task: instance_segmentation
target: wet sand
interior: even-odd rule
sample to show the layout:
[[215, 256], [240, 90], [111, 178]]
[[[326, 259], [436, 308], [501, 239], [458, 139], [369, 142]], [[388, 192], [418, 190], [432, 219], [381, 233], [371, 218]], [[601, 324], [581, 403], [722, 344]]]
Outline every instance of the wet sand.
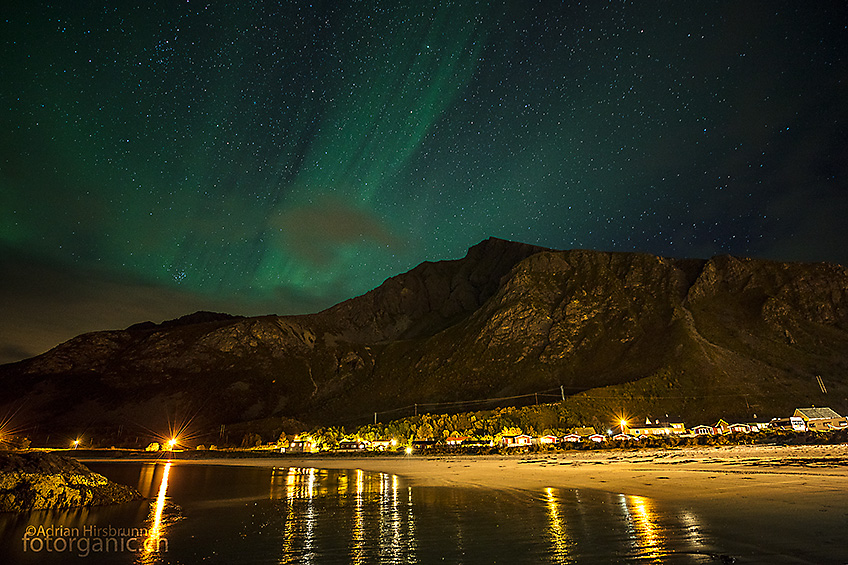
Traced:
[[314, 455], [240, 459], [222, 458], [183, 460], [180, 464], [337, 469], [356, 469], [398, 475], [412, 486], [514, 489], [537, 494], [546, 488], [591, 489], [652, 499], [658, 503], [698, 517], [700, 532], [717, 543], [724, 552], [741, 557], [744, 563], [848, 563], [848, 445], [820, 446], [730, 446], [669, 449], [574, 451], [557, 453], [478, 456], [427, 455], [350, 457]]
[[827, 499], [834, 497], [848, 501], [848, 445], [833, 446], [738, 446], [691, 448], [667, 450], [567, 452], [563, 453], [495, 456], [437, 456], [417, 455], [401, 458], [335, 458], [311, 457], [293, 459], [292, 464], [305, 467], [328, 468], [356, 468], [400, 475], [417, 485], [531, 489], [550, 487], [589, 488], [676, 501], [706, 498], [731, 498], [739, 496], [763, 496], [784, 498], [789, 491], [799, 494], [804, 493]]
[[339, 459], [309, 458], [298, 462], [300, 466], [323, 468], [352, 468], [396, 474], [408, 479], [413, 485], [519, 489], [539, 492], [546, 488], [594, 489], [652, 499], [658, 503], [676, 508], [679, 513], [698, 517], [692, 525], [725, 553], [737, 557], [739, 563], [848, 564], [848, 445], [834, 446], [739, 446], [690, 448], [667, 450], [570, 452], [555, 454], [515, 456], [453, 457], [414, 456], [407, 459]]
[[[665, 449], [573, 451], [543, 454], [487, 455], [429, 455], [425, 454], [376, 456], [293, 455], [270, 458], [211, 458], [180, 460], [184, 464], [341, 469], [358, 469], [399, 475], [413, 485], [535, 490], [548, 487], [563, 488], [589, 488], [630, 495], [642, 496], [677, 502], [695, 500], [727, 501], [747, 498], [774, 501], [792, 500], [794, 504], [840, 505], [848, 511], [848, 445], [817, 445], [813, 446], [730, 446]], [[103, 458], [80, 458], [84, 462]]]

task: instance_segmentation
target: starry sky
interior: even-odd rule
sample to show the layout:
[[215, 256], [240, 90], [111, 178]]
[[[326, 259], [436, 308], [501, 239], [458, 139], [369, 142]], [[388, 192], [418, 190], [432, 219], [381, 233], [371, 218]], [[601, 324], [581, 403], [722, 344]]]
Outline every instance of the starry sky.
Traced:
[[49, 2], [12, 0], [0, 20], [0, 363], [35, 355], [79, 333], [171, 318], [202, 309], [249, 315], [313, 312], [368, 290], [425, 260], [461, 258], [470, 246], [491, 236], [561, 249], [586, 248], [696, 257], [730, 254], [783, 260], [848, 262], [848, 9], [844, 2], [750, 1], [534, 1], [252, 1]]

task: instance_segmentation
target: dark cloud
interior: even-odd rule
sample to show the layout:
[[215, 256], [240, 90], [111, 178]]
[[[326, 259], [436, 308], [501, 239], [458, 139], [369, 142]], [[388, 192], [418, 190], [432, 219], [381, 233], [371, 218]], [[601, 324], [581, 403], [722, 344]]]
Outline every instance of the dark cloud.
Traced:
[[272, 228], [279, 231], [280, 241], [286, 252], [316, 267], [325, 267], [331, 265], [343, 248], [367, 246], [394, 247], [400, 246], [400, 241], [392, 233], [386, 224], [370, 211], [353, 205], [340, 199], [331, 197], [324, 197], [313, 203], [292, 207], [277, 214], [271, 221]]

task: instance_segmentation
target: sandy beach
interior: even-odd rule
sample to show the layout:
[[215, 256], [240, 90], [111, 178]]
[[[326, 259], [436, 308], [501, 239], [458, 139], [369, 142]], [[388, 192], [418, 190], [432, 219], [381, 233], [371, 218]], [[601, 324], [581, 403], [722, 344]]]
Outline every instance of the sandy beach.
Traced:
[[848, 563], [848, 445], [815, 446], [743, 446], [693, 447], [676, 449], [573, 451], [557, 453], [475, 456], [428, 455], [347, 457], [328, 455], [285, 456], [269, 458], [211, 458], [182, 460], [179, 464], [336, 469], [355, 469], [396, 475], [413, 487], [449, 487], [512, 490], [518, 495], [542, 498], [546, 489], [593, 489], [642, 499], [685, 518], [692, 528], [719, 544], [723, 552], [742, 557], [745, 563]]
[[[848, 445], [758, 446], [712, 446], [665, 449], [575, 451], [541, 454], [489, 455], [467, 455], [353, 456], [297, 455], [274, 458], [209, 458], [181, 461], [188, 464], [277, 467], [282, 466], [333, 469], [355, 469], [399, 475], [413, 485], [535, 490], [545, 488], [588, 488], [678, 502], [698, 500], [727, 502], [746, 498], [777, 502], [791, 500], [793, 504], [808, 504], [848, 508]], [[83, 462], [102, 458], [82, 458]]]
[[433, 457], [340, 459], [310, 458], [299, 462], [301, 466], [323, 468], [357, 468], [400, 475], [415, 485], [510, 489], [519, 489], [539, 493], [546, 488], [593, 489], [652, 499], [658, 504], [676, 507], [678, 512], [698, 517], [692, 524], [708, 524], [709, 535], [722, 540], [726, 551], [749, 563], [848, 563], [848, 445], [831, 446], [732, 446], [689, 448], [665, 450], [571, 452], [531, 456]]
[[688, 448], [676, 450], [602, 451], [506, 456], [436, 456], [416, 455], [404, 458], [369, 458], [343, 459], [315, 457], [293, 460], [300, 466], [322, 468], [357, 468], [400, 475], [417, 485], [531, 489], [550, 487], [573, 488], [589, 488], [676, 501], [706, 498], [710, 499], [748, 496], [784, 498], [788, 491], [805, 492], [828, 499], [848, 496], [848, 445], [787, 447], [783, 446], [743, 446]]

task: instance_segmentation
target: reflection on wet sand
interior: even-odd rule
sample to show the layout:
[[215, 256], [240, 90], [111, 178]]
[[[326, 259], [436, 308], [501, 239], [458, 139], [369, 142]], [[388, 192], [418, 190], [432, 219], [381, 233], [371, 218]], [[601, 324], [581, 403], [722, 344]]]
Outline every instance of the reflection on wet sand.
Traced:
[[[424, 545], [420, 556], [416, 513], [431, 507], [451, 508], [450, 516], [468, 505], [462, 490], [421, 490], [415, 498], [411, 487], [401, 487], [399, 476], [382, 473], [367, 473], [360, 470], [330, 472], [307, 468], [275, 469], [271, 479], [270, 498], [283, 501], [283, 514], [280, 563], [315, 563], [328, 536], [346, 538], [344, 561], [359, 565], [370, 563], [413, 563], [440, 550]], [[559, 564], [579, 563], [586, 555], [586, 549], [597, 544], [629, 547], [625, 553], [649, 562], [660, 563], [674, 554], [702, 554], [698, 522], [692, 513], [681, 512], [673, 516], [657, 512], [655, 501], [645, 497], [574, 491], [566, 489], [545, 488], [536, 506], [545, 522], [543, 542], [547, 547], [540, 556], [544, 561]], [[468, 555], [480, 549], [475, 539], [466, 540], [463, 531], [469, 527], [474, 534], [482, 522], [445, 519], [440, 527], [445, 527], [439, 540], [442, 555]], [[586, 514], [587, 509], [600, 505], [617, 510], [608, 516], [608, 521], [598, 521]], [[328, 500], [340, 501], [330, 509]]]
[[141, 467], [138, 484], [138, 489], [144, 498], [149, 498], [153, 487], [155, 470], [159, 466], [155, 465], [145, 465]]
[[653, 513], [651, 500], [645, 497], [620, 495], [622, 508], [628, 518], [633, 546], [640, 548], [643, 557], [660, 561], [666, 552], [664, 533], [656, 524], [656, 519]]
[[363, 501], [364, 483], [364, 472], [361, 470], [356, 470], [355, 482], [354, 513], [350, 557], [353, 564], [358, 565], [364, 563], [366, 555], [365, 546], [364, 507]]
[[[166, 501], [171, 466], [171, 462], [167, 462], [164, 467], [159, 486], [156, 502], [152, 505], [150, 514], [147, 520], [149, 524], [147, 536], [138, 555], [137, 564], [148, 564], [154, 561], [160, 552], [168, 552], [168, 540], [163, 536], [164, 530], [162, 519]], [[144, 490], [148, 492], [153, 481], [154, 469], [151, 465], [141, 472], [140, 485], [145, 481]]]
[[[6, 530], [14, 533], [0, 539], [0, 563], [33, 563], [34, 553], [24, 554], [18, 542], [26, 526], [43, 524], [82, 529], [95, 524], [144, 525], [135, 558], [138, 565], [151, 565], [160, 561], [189, 563], [207, 560], [220, 562], [285, 563], [516, 563], [594, 564], [613, 562], [663, 563], [667, 565], [714, 562], [724, 557], [711, 529], [715, 526], [688, 508], [649, 498], [600, 491], [548, 488], [536, 491], [429, 487], [410, 487], [396, 475], [355, 470], [323, 470], [308, 468], [247, 469], [160, 463], [131, 466], [121, 462], [107, 468], [129, 484], [139, 484], [139, 491], [150, 493], [148, 502], [120, 507], [96, 507], [20, 517], [11, 522], [0, 515], [0, 535]], [[181, 516], [176, 501], [185, 509], [186, 520], [172, 527]]]
[[699, 520], [693, 513], [683, 510], [674, 515], [674, 521], [668, 513], [663, 514], [663, 520], [655, 507], [656, 503], [653, 499], [639, 496], [628, 496], [621, 494], [619, 498], [620, 506], [626, 519], [632, 547], [636, 550], [639, 556], [655, 563], [664, 563], [673, 555], [696, 555], [711, 556], [701, 537]]
[[[285, 510], [280, 563], [311, 563], [315, 561], [315, 537], [323, 517], [327, 521], [338, 520], [338, 516], [322, 516], [320, 510], [323, 506], [316, 503], [316, 498], [327, 497], [352, 500], [349, 527], [350, 531], [348, 558], [351, 563], [362, 564], [378, 561], [384, 563], [414, 563], [414, 516], [410, 489], [401, 489], [398, 476], [381, 473], [366, 473], [361, 470], [342, 472], [333, 482], [325, 470], [290, 468], [285, 470], [275, 469], [271, 479], [270, 498], [285, 500]], [[280, 488], [281, 473], [285, 473], [285, 488]], [[374, 540], [379, 540], [375, 548]]]
[[[312, 563], [314, 559], [314, 553], [313, 549], [316, 514], [313, 501], [316, 469], [305, 469], [289, 468], [285, 477], [284, 499], [285, 503], [285, 518], [282, 542], [282, 556], [279, 563]], [[280, 492], [272, 488], [271, 497]], [[274, 480], [272, 475], [272, 485]]]
[[567, 524], [563, 514], [562, 504], [553, 488], [545, 488], [545, 501], [549, 522], [548, 532], [552, 543], [552, 558], [555, 563], [562, 564], [567, 564], [575, 562], [571, 555], [575, 541], [570, 537], [566, 528]]

